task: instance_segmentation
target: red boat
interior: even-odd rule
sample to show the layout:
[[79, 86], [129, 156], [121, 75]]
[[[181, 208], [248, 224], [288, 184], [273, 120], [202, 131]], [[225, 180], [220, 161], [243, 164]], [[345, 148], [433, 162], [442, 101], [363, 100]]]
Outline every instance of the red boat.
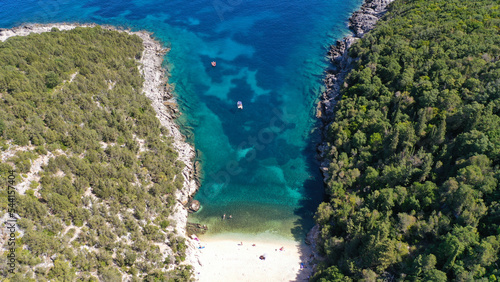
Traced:
[[216, 66], [216, 62], [214, 61], [212, 61], [211, 64], [214, 68]]

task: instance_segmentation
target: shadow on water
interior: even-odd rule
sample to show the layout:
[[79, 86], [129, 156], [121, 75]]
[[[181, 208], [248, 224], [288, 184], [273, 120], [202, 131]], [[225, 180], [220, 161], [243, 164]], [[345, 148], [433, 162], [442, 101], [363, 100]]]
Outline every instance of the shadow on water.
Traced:
[[325, 196], [323, 178], [322, 174], [319, 169], [320, 164], [316, 157], [317, 156], [316, 145], [320, 143], [321, 137], [319, 130], [315, 130], [320, 126], [320, 121], [317, 119], [314, 129], [307, 139], [308, 146], [301, 152], [306, 156], [307, 162], [307, 170], [310, 175], [310, 179], [307, 179], [304, 183], [304, 188], [306, 193], [299, 203], [299, 207], [293, 212], [299, 217], [294, 221], [294, 226], [291, 231], [295, 240], [300, 243], [299, 251], [301, 266], [301, 270], [297, 274], [293, 281], [308, 281], [313, 273], [313, 265], [314, 263], [312, 253], [312, 248], [305, 243], [305, 239], [308, 233], [315, 224], [313, 218], [318, 206]]
[[[311, 177], [304, 182], [304, 187], [305, 195], [301, 199], [298, 205], [299, 206], [294, 213], [299, 217], [295, 222], [295, 226], [292, 230], [292, 233], [297, 241], [303, 240], [315, 223], [313, 219], [315, 213], [318, 206], [324, 198], [324, 186], [322, 174], [319, 169], [320, 164], [316, 157], [317, 153], [316, 150], [316, 146], [321, 140], [321, 136], [318, 130], [313, 130], [307, 139], [308, 146], [302, 152], [302, 153], [307, 161], [306, 166], [306, 170]], [[315, 129], [319, 127], [319, 121], [317, 121], [314, 128]]]
[[[239, 168], [245, 172], [231, 178], [231, 189], [240, 189], [241, 194], [233, 191], [222, 192], [232, 194], [225, 202], [210, 196], [222, 193], [208, 188], [213, 180], [208, 178], [198, 196], [201, 198], [204, 209], [194, 217], [196, 222], [209, 224], [212, 233], [234, 232], [253, 233], [272, 231], [283, 234], [290, 233], [296, 241], [301, 242], [313, 225], [313, 216], [317, 207], [323, 198], [324, 191], [321, 174], [318, 169], [319, 165], [315, 158], [316, 154], [315, 144], [319, 143], [320, 135], [317, 131], [307, 135], [305, 142], [307, 146], [305, 148], [294, 145], [279, 135], [261, 149], [255, 152], [255, 159], [249, 162], [243, 159], [237, 163]], [[199, 98], [212, 112], [216, 113], [221, 121], [223, 133], [233, 148], [247, 140], [249, 136], [258, 136], [260, 129], [269, 127], [272, 109], [282, 107], [282, 103], [272, 95], [257, 97], [253, 103], [245, 103], [245, 111], [224, 108], [225, 103], [220, 98], [212, 96], [203, 96]], [[285, 178], [291, 178], [296, 170], [305, 170], [309, 177], [303, 181], [297, 189], [301, 191], [299, 202], [289, 206], [268, 195], [279, 194], [279, 191], [246, 191], [249, 187], [259, 189], [263, 187], [252, 187], [252, 179], [242, 180], [238, 178], [258, 175], [261, 170], [269, 161], [286, 172]], [[296, 129], [295, 123], [287, 123], [279, 134], [284, 134], [288, 131]], [[306, 160], [305, 167], [296, 168], [291, 160], [300, 159]], [[235, 119], [242, 122], [252, 121], [252, 125], [245, 128], [235, 125]], [[237, 91], [250, 91], [243, 81], [238, 81]], [[285, 223], [290, 218], [283, 218], [284, 211], [289, 210], [289, 214], [294, 216], [293, 222]], [[224, 214], [235, 216], [231, 221], [225, 221], [220, 217]], [[270, 187], [274, 189], [287, 189], [278, 183], [274, 183], [276, 187]], [[242, 194], [249, 197], [238, 198]], [[203, 202], [203, 198], [211, 199]], [[274, 176], [270, 175], [271, 181]], [[220, 189], [230, 189], [226, 187]]]

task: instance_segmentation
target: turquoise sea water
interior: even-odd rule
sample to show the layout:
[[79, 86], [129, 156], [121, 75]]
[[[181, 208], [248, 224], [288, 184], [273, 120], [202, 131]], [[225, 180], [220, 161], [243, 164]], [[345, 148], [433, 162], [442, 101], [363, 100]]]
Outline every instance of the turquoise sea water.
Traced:
[[[191, 1], [117, 0], [99, 1], [95, 0], [11, 1], [0, 0], [0, 27], [6, 28], [29, 22], [71, 22], [109, 24], [154, 32], [155, 37], [172, 48], [168, 56], [168, 69], [171, 73], [170, 83], [174, 84], [183, 115], [178, 121], [183, 127], [183, 131], [196, 146], [203, 169], [202, 187], [196, 197], [202, 204], [202, 210], [191, 216], [191, 221], [209, 225], [210, 234], [225, 232], [243, 232], [248, 233], [265, 232], [299, 238], [312, 226], [312, 215], [322, 199], [323, 187], [315, 156], [315, 148], [319, 135], [314, 129], [318, 124], [315, 118], [315, 104], [321, 92], [321, 80], [328, 63], [325, 57], [327, 46], [347, 33], [346, 21], [351, 13], [361, 4], [361, 0], [311, 0], [307, 1], [287, 0], [195, 0]], [[236, 101], [243, 101], [244, 110], [237, 110]], [[232, 215], [232, 219], [221, 220], [223, 214]], [[210, 65], [211, 60], [218, 62], [215, 68]]]

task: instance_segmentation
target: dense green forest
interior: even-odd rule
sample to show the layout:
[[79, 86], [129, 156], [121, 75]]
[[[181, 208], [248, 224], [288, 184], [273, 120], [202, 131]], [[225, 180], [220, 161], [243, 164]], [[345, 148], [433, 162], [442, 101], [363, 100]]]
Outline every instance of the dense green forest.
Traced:
[[396, 0], [373, 30], [352, 46], [348, 55], [358, 58], [343, 87], [334, 120], [327, 128], [331, 177], [327, 185], [328, 200], [319, 207], [315, 218], [320, 227], [319, 249], [326, 257], [312, 281], [496, 281], [500, 280], [500, 76], [500, 2], [491, 0]]
[[[2, 281], [121, 281], [121, 277], [136, 281], [189, 281], [191, 276], [190, 268], [178, 264], [185, 259], [185, 240], [177, 236], [168, 218], [172, 211], [175, 201], [174, 192], [182, 187], [182, 163], [178, 161], [165, 128], [161, 127], [149, 100], [142, 93], [143, 79], [138, 68], [143, 49], [142, 41], [138, 36], [96, 27], [61, 31], [55, 28], [50, 32], [22, 37], [13, 37], [0, 44], [0, 155], [9, 157], [0, 164], [0, 216], [5, 216], [8, 205], [7, 189], [9, 171], [13, 169], [18, 193], [14, 207], [19, 215], [16, 245], [16, 268], [14, 273], [9, 273], [5, 254], [0, 257], [0, 276]], [[29, 182], [26, 190], [22, 191], [21, 184], [27, 181], [36, 160], [48, 160], [38, 175]]]

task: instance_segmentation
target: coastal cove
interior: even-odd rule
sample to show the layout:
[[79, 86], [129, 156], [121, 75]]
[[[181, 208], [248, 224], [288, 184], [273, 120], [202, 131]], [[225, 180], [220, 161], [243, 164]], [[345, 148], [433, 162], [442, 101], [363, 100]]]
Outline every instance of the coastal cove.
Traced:
[[[265, 1], [243, 2], [220, 15], [211, 3], [192, 2], [188, 5], [172, 2], [159, 4], [152, 1], [137, 1], [125, 4], [109, 2], [102, 4], [95, 1], [65, 2], [43, 15], [36, 10], [36, 2], [18, 6], [21, 17], [3, 17], [2, 26], [9, 27], [24, 22], [65, 21], [90, 22], [148, 30], [170, 49], [167, 70], [171, 75], [169, 82], [175, 89], [182, 115], [178, 120], [185, 135], [194, 143], [203, 173], [200, 191], [195, 197], [202, 203], [202, 210], [192, 217], [192, 221], [207, 224], [212, 233], [235, 232], [254, 233], [269, 232], [297, 239], [302, 238], [312, 226], [312, 216], [322, 199], [322, 177], [317, 168], [315, 145], [319, 140], [320, 133], [311, 134], [311, 130], [318, 124], [315, 118], [315, 104], [322, 90], [323, 71], [329, 65], [324, 56], [329, 44], [348, 32], [346, 25], [348, 17], [362, 2], [310, 1], [307, 5], [291, 2], [270, 4]], [[231, 223], [217, 224], [224, 213], [234, 215]], [[244, 111], [236, 111], [236, 103], [239, 99], [244, 103]], [[284, 129], [280, 119], [272, 125], [273, 118], [285, 117]], [[218, 62], [215, 68], [209, 64], [214, 60]], [[257, 144], [252, 145], [252, 138], [258, 139]], [[227, 167], [235, 170], [227, 172]]]
[[496, 0], [383, 0], [239, 1], [221, 0], [165, 1], [153, 0], [57, 0], [50, 3], [30, 0], [5, 4], [0, 11], [0, 226], [0, 278], [9, 281], [196, 281], [207, 282], [244, 281], [498, 281], [500, 245], [500, 11]]

